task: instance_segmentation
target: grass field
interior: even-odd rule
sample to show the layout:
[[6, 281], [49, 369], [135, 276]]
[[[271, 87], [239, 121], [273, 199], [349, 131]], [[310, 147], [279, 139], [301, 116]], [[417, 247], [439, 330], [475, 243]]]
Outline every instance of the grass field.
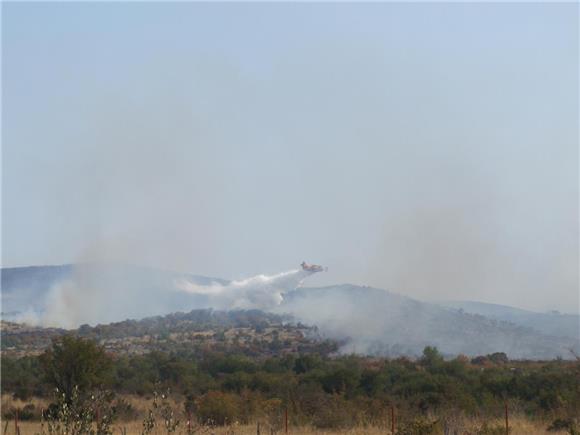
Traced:
[[[485, 420], [458, 416], [449, 426], [450, 430], [446, 433], [441, 425], [436, 430], [429, 432], [412, 432], [405, 431], [403, 435], [448, 435], [505, 435], [505, 420], [501, 418]], [[316, 434], [337, 435], [392, 435], [390, 420], [386, 421], [382, 427], [363, 425], [346, 429], [319, 429], [307, 426], [294, 426], [290, 418], [288, 433], [292, 435], [312, 435]], [[113, 434], [141, 434], [143, 430], [142, 419], [146, 414], [152, 402], [140, 396], [124, 395], [123, 399], [130, 404], [135, 411], [137, 417], [130, 421], [118, 421], [113, 427]], [[554, 435], [569, 433], [564, 431], [547, 431], [550, 422], [544, 421], [533, 421], [514, 412], [509, 419], [509, 435], [532, 435], [547, 434]], [[203, 427], [192, 423], [192, 429], [189, 433], [200, 435], [258, 435], [258, 423], [246, 425], [235, 425], [212, 427]], [[4, 393], [1, 402], [3, 410], [8, 409], [11, 405], [21, 408], [28, 404], [33, 404], [37, 410], [46, 409], [49, 402], [45, 399], [33, 398], [26, 401], [16, 400]], [[42, 427], [40, 422], [21, 421], [18, 425], [20, 435], [33, 435], [42, 433]], [[285, 433], [282, 425], [278, 422], [277, 430], [272, 430], [266, 421], [261, 421], [259, 435], [281, 435]], [[12, 435], [16, 433], [14, 419], [7, 420], [2, 416], [0, 428], [0, 434]], [[163, 426], [163, 420], [157, 419], [157, 425], [151, 433], [157, 435], [164, 435], [168, 433]], [[188, 434], [186, 422], [182, 420], [174, 434]], [[175, 410], [182, 408], [183, 404], [174, 399], [170, 402]], [[49, 433], [45, 425], [45, 433]], [[176, 418], [184, 419], [182, 415]]]
[[[296, 435], [312, 435], [316, 434], [335, 435], [386, 435], [391, 434], [390, 428], [368, 427], [360, 427], [341, 430], [323, 430], [306, 427], [289, 427], [289, 434]], [[564, 434], [567, 432], [547, 432], [546, 425], [539, 425], [522, 418], [514, 418], [510, 424], [510, 435], [517, 435]], [[191, 433], [207, 435], [257, 435], [257, 425], [246, 425], [242, 426], [234, 425], [225, 427], [211, 428], [197, 428]], [[474, 435], [478, 434], [487, 435], [498, 435], [506, 433], [500, 430], [504, 422], [499, 421], [488, 421], [488, 427], [494, 428], [487, 432], [481, 430], [482, 422], [474, 421], [465, 422], [465, 428], [457, 435]], [[142, 426], [140, 422], [120, 423], [114, 427], [113, 434], [142, 434]], [[21, 422], [19, 425], [20, 435], [33, 435], [41, 433], [40, 422]], [[5, 432], [6, 421], [2, 421], [2, 434], [11, 435], [16, 433], [13, 421], [8, 421], [8, 426]], [[284, 430], [272, 433], [268, 427], [262, 426], [260, 430], [260, 435], [270, 435], [274, 433], [278, 435], [284, 434]], [[157, 428], [151, 433], [157, 435], [164, 435], [168, 432], [163, 428]], [[185, 426], [177, 430], [176, 434], [186, 434]], [[445, 434], [442, 430], [433, 434]]]

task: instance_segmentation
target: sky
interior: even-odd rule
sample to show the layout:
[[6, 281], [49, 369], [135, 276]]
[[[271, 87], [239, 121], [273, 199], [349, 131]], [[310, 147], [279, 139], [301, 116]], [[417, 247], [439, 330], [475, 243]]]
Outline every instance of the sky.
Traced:
[[97, 261], [123, 262], [233, 279], [291, 269], [304, 260], [329, 266], [328, 272], [309, 281], [313, 286], [347, 282], [387, 289], [421, 299], [477, 300], [543, 311], [579, 312], [578, 152], [579, 130], [578, 5], [537, 3], [101, 3], [2, 3], [2, 263], [3, 267]]

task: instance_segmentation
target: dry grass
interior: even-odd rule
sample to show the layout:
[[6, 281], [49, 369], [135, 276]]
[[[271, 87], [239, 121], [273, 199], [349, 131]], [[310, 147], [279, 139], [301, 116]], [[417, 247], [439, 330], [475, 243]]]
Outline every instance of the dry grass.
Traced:
[[[358, 427], [341, 430], [324, 430], [307, 427], [291, 427], [288, 432], [292, 435], [312, 435], [316, 434], [333, 435], [391, 435], [390, 427]], [[567, 432], [547, 432], [546, 428], [549, 423], [545, 422], [535, 422], [515, 414], [510, 417], [510, 435], [538, 435], [543, 434], [562, 435]], [[251, 425], [233, 425], [224, 427], [206, 428], [193, 432], [197, 435], [255, 435], [257, 431], [256, 423]], [[474, 435], [485, 422], [488, 426], [503, 427], [505, 423], [503, 419], [491, 420], [479, 420], [473, 419], [465, 420], [458, 416], [464, 430], [460, 431], [459, 435]], [[34, 404], [37, 410], [46, 408], [48, 404], [47, 399], [33, 398], [26, 401], [15, 400], [9, 395], [1, 395], [2, 412], [11, 407], [23, 408], [26, 404]], [[128, 395], [120, 396], [131, 405], [138, 415], [144, 416], [151, 407], [151, 398]], [[113, 433], [121, 435], [124, 428], [127, 434], [142, 434], [142, 419], [133, 421], [126, 422], [120, 421], [114, 425]], [[41, 422], [19, 422], [20, 435], [35, 435], [41, 433]], [[12, 435], [16, 433], [13, 420], [7, 421], [1, 417], [0, 434]], [[182, 400], [169, 399], [173, 409], [183, 409]], [[166, 435], [167, 431], [162, 427], [158, 427], [151, 434], [158, 435]], [[269, 426], [262, 424], [261, 429], [261, 435], [271, 435]], [[184, 422], [179, 425], [176, 434], [186, 434]], [[278, 435], [283, 435], [284, 431], [274, 432]]]
[[2, 410], [5, 410], [11, 407], [22, 408], [28, 404], [32, 404], [38, 409], [42, 409], [48, 407], [49, 401], [45, 399], [34, 397], [30, 398], [25, 401], [18, 399], [13, 398], [10, 394], [2, 394], [0, 401]]
[[[390, 430], [384, 428], [370, 427], [363, 427], [341, 430], [322, 430], [306, 427], [296, 428], [292, 426], [288, 432], [292, 435], [313, 435], [317, 434], [332, 435], [386, 435], [391, 434]], [[510, 424], [510, 435], [532, 435], [549, 434], [545, 429], [546, 425], [538, 425], [524, 418], [513, 418]], [[242, 426], [234, 425], [232, 426], [213, 428], [205, 428], [195, 434], [212, 435], [256, 435], [256, 425], [246, 425]], [[140, 422], [130, 422], [128, 423], [121, 423], [115, 426], [113, 433], [121, 435], [122, 429], [126, 429], [126, 434], [141, 434], [142, 426]], [[40, 423], [36, 422], [22, 422], [19, 425], [21, 435], [34, 435], [40, 433]], [[3, 420], [1, 429], [3, 434], [10, 435], [15, 434], [14, 421], [8, 422], [8, 430], [4, 432], [5, 423]], [[481, 422], [473, 421], [466, 425], [471, 428], [460, 435], [474, 434], [473, 429], [481, 425]], [[159, 428], [152, 432], [156, 435], [167, 435], [166, 431]], [[502, 425], [502, 420], [488, 421], [488, 424], [495, 425]], [[261, 435], [270, 435], [268, 428], [262, 426]], [[175, 433], [180, 434], [186, 434], [183, 427]], [[548, 432], [552, 435], [561, 434], [565, 434], [565, 432]], [[283, 432], [277, 432], [277, 435], [283, 435]]]

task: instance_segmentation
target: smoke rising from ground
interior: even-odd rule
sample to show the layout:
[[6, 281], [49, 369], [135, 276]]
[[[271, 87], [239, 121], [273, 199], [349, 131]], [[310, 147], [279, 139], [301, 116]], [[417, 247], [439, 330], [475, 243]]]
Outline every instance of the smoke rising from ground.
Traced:
[[[574, 318], [555, 314], [547, 317], [536, 316], [526, 327], [504, 324], [494, 319], [471, 315], [409, 298], [386, 290], [350, 285], [337, 285], [319, 288], [302, 287], [303, 281], [314, 273], [300, 268], [272, 275], [261, 274], [245, 279], [229, 281], [133, 266], [109, 264], [80, 264], [71, 266], [8, 269], [2, 276], [3, 291], [2, 298], [3, 309], [12, 314], [2, 318], [35, 325], [59, 327], [70, 329], [86, 324], [93, 325], [207, 308], [223, 310], [254, 309], [292, 315], [295, 320], [318, 327], [322, 337], [338, 340], [340, 352], [395, 356], [402, 355], [419, 355], [425, 346], [434, 345], [449, 355], [462, 353], [470, 355], [502, 351], [513, 357], [536, 358], [569, 357], [567, 348], [580, 349], [578, 333], [574, 326]], [[549, 333], [550, 326], [559, 325], [559, 334]]]
[[[230, 281], [200, 277], [131, 266], [107, 264], [80, 264], [72, 267], [70, 273], [49, 283], [40, 283], [48, 286], [45, 292], [19, 301], [11, 301], [9, 296], [4, 297], [10, 308], [20, 312], [9, 319], [20, 322], [49, 327], [75, 328], [83, 324], [93, 325], [123, 320], [128, 318], [137, 319], [145, 317], [201, 308], [229, 309], [255, 309], [270, 310], [281, 304], [284, 295], [295, 290], [313, 272], [297, 269], [271, 275], [260, 274], [246, 279]], [[33, 290], [28, 289], [22, 293], [35, 294]]]
[[173, 286], [173, 280], [178, 274], [142, 267], [113, 264], [93, 264], [76, 264], [65, 274], [53, 280], [48, 279], [38, 285], [49, 285], [45, 292], [39, 291], [38, 297], [41, 301], [32, 301], [33, 309], [26, 309], [27, 316], [23, 320], [45, 326], [75, 328], [83, 324], [95, 325], [101, 323], [107, 323], [129, 319], [136, 319], [206, 306], [203, 301], [177, 291]]

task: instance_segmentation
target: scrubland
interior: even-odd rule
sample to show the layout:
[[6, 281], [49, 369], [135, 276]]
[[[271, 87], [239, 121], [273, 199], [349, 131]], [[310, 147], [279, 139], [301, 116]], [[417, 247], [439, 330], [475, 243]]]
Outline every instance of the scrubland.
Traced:
[[511, 361], [502, 352], [471, 358], [463, 356], [447, 359], [435, 348], [426, 346], [420, 358], [375, 358], [362, 356], [295, 352], [272, 356], [244, 354], [208, 348], [202, 352], [152, 352], [142, 355], [112, 354], [92, 340], [66, 335], [57, 340], [39, 356], [11, 357], [2, 356], [2, 429], [14, 434], [17, 417], [21, 434], [36, 433], [78, 435], [84, 434], [143, 433], [251, 434], [268, 435], [286, 433], [299, 434], [363, 434], [394, 433], [401, 435], [506, 435], [506, 408], [510, 434], [566, 433], [577, 435], [580, 415], [580, 361]]

